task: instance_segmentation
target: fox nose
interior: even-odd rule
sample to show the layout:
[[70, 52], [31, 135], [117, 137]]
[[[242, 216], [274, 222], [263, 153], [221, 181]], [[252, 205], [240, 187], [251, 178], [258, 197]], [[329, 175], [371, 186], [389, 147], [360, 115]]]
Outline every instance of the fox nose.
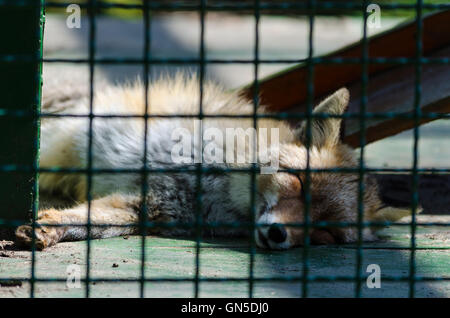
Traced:
[[287, 233], [285, 227], [281, 225], [275, 223], [271, 225], [268, 231], [268, 236], [270, 240], [276, 243], [283, 243], [286, 239], [287, 237]]

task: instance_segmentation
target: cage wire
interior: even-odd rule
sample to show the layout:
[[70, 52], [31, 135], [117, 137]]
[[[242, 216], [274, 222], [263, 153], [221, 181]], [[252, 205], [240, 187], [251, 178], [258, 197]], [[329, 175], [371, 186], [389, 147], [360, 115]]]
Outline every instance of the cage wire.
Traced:
[[[406, 9], [415, 11], [416, 34], [414, 58], [369, 58], [369, 38], [367, 32], [367, 0], [359, 2], [328, 2], [311, 0], [292, 3], [259, 1], [226, 3], [201, 1], [194, 3], [156, 2], [145, 0], [140, 4], [135, 4], [90, 0], [78, 4], [88, 12], [89, 28], [89, 53], [87, 59], [75, 59], [16, 56], [2, 56], [0, 62], [5, 63], [21, 63], [33, 60], [42, 63], [72, 63], [89, 65], [89, 115], [42, 113], [38, 106], [32, 114], [0, 109], [0, 116], [24, 117], [32, 115], [38, 128], [41, 117], [60, 117], [87, 118], [89, 122], [87, 168], [39, 167], [39, 155], [37, 150], [33, 166], [10, 165], [1, 167], [2, 172], [32, 171], [35, 175], [34, 198], [32, 209], [32, 229], [37, 228], [36, 218], [38, 207], [38, 176], [40, 172], [51, 173], [82, 173], [87, 175], [87, 188], [88, 220], [86, 226], [88, 234], [86, 245], [86, 275], [81, 280], [85, 285], [85, 296], [89, 298], [91, 282], [138, 282], [140, 286], [140, 296], [145, 297], [144, 288], [146, 282], [193, 282], [193, 295], [199, 298], [201, 282], [248, 282], [248, 297], [254, 297], [254, 282], [299, 282], [302, 297], [308, 297], [310, 282], [329, 282], [342, 281], [355, 283], [354, 297], [361, 297], [362, 283], [365, 279], [362, 273], [363, 246], [362, 235], [364, 227], [394, 225], [410, 227], [411, 236], [410, 245], [409, 274], [405, 276], [382, 276], [383, 281], [407, 281], [409, 285], [409, 297], [415, 297], [415, 282], [450, 280], [446, 277], [420, 276], [416, 274], [416, 226], [450, 226], [446, 223], [418, 223], [416, 217], [418, 206], [418, 177], [420, 173], [433, 172], [450, 172], [450, 169], [418, 168], [419, 123], [421, 119], [450, 118], [447, 114], [422, 112], [420, 108], [422, 65], [428, 63], [449, 64], [449, 58], [424, 58], [422, 54], [422, 18], [424, 9], [449, 9], [450, 4], [426, 4], [419, 0], [415, 4], [393, 3], [383, 3], [383, 10]], [[241, 227], [250, 229], [252, 234], [257, 227], [255, 206], [257, 163], [252, 163], [251, 168], [205, 167], [199, 162], [195, 167], [163, 168], [152, 168], [148, 166], [147, 142], [149, 118], [174, 118], [178, 117], [207, 118], [251, 118], [256, 130], [259, 118], [296, 119], [306, 119], [306, 138], [307, 158], [306, 169], [280, 169], [278, 172], [305, 173], [305, 222], [287, 226], [304, 228], [304, 244], [301, 250], [303, 267], [301, 276], [292, 276], [257, 278], [254, 271], [256, 246], [254, 235], [250, 235], [248, 278], [213, 278], [201, 277], [201, 264], [200, 260], [202, 237], [202, 229], [210, 227]], [[94, 174], [113, 173], [137, 173], [141, 173], [141, 206], [139, 218], [139, 229], [141, 237], [141, 262], [139, 279], [91, 277], [91, 221], [92, 179]], [[144, 122], [143, 165], [141, 169], [107, 169], [93, 168], [92, 153], [92, 130], [94, 118], [142, 118]], [[94, 72], [96, 64], [135, 64], [143, 66], [145, 115], [94, 114], [94, 99], [95, 93]], [[145, 276], [146, 247], [146, 230], [155, 227], [195, 227], [195, 277], [175, 278], [162, 277], [150, 278]], [[253, 115], [203, 114], [205, 67], [210, 64], [253, 64]], [[148, 90], [151, 65], [171, 65], [197, 64], [199, 68], [199, 111], [197, 115], [168, 115], [151, 113]], [[359, 143], [360, 149], [358, 169], [342, 168], [314, 169], [310, 167], [311, 123], [312, 118], [358, 118], [360, 125]], [[251, 222], [215, 223], [205, 224], [202, 219], [202, 178], [203, 174], [244, 172], [251, 173]], [[413, 169], [373, 168], [365, 167], [364, 157], [366, 121], [371, 118], [395, 118], [414, 119]], [[197, 177], [195, 205], [196, 209], [195, 223], [171, 223], [151, 222], [146, 219], [147, 178], [150, 174], [171, 173], [194, 173]], [[307, 112], [295, 113], [258, 114], [259, 98], [259, 66], [264, 63], [305, 63], [307, 68]], [[369, 172], [407, 172], [412, 174], [412, 219], [410, 223], [379, 222], [364, 222], [364, 175]], [[307, 59], [261, 59], [259, 50], [260, 38], [260, 13], [271, 9], [286, 10], [303, 9], [308, 19], [309, 30]], [[317, 64], [360, 64], [362, 89], [359, 112], [340, 115], [322, 114], [313, 114], [314, 88], [314, 69]], [[312, 223], [310, 219], [311, 201], [311, 174], [316, 172], [335, 173], [358, 173], [358, 213], [357, 222], [326, 222]], [[205, 43], [205, 17], [208, 11], [225, 11], [238, 12], [251, 10], [255, 18], [253, 59], [207, 59]], [[337, 58], [315, 57], [313, 41], [315, 16], [318, 9], [360, 10], [364, 20], [362, 34], [362, 56], [358, 58]], [[367, 113], [368, 68], [369, 64], [415, 64], [414, 112], [410, 114], [388, 113]], [[96, 19], [98, 10], [112, 8], [141, 10], [144, 28], [144, 46], [141, 58], [96, 58], [96, 42], [97, 38]], [[150, 13], [161, 11], [193, 11], [199, 13], [200, 25], [199, 58], [155, 58], [151, 53]], [[309, 258], [310, 244], [309, 232], [313, 229], [326, 227], [358, 227], [356, 254], [355, 275], [335, 275], [319, 276], [310, 274]], [[35, 297], [35, 282], [57, 282], [65, 279], [36, 277], [36, 238], [33, 231], [30, 277], [19, 278], [30, 283], [30, 297]], [[34, 5], [43, 18], [44, 0], [17, 1], [13, 5], [24, 7]], [[45, 8], [66, 8], [70, 2], [45, 1]], [[13, 227], [22, 223], [1, 220], [0, 224]], [[42, 40], [42, 28], [36, 27], [37, 36]], [[0, 6], [11, 5], [9, 1], [1, 0]], [[40, 105], [40, 91], [36, 96], [36, 105]], [[35, 148], [39, 148], [39, 139], [35, 138]], [[8, 280], [8, 277], [0, 277], [0, 282]], [[199, 143], [204, 143], [200, 132]], [[38, 81], [42, 81], [39, 70]]]

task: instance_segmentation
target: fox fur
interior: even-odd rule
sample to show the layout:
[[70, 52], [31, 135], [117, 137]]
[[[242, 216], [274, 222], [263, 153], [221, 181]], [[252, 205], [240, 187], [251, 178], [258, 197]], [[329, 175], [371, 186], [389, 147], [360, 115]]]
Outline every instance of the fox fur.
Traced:
[[[140, 233], [139, 224], [141, 214], [152, 222], [184, 222], [192, 224], [196, 221], [196, 200], [197, 178], [196, 173], [171, 172], [167, 173], [150, 173], [146, 180], [138, 173], [100, 173], [92, 175], [91, 194], [93, 199], [90, 204], [91, 238], [103, 238]], [[272, 239], [270, 225], [304, 222], [305, 201], [302, 196], [305, 174], [272, 173], [256, 175], [255, 220], [259, 223], [269, 225], [258, 227], [253, 234], [247, 228], [227, 227], [211, 227], [204, 229], [202, 235], [219, 236], [255, 235], [257, 245], [262, 248], [283, 249], [303, 245], [303, 228], [286, 226], [281, 239]], [[86, 240], [88, 232], [84, 224], [88, 223], [87, 176], [81, 173], [48, 173], [40, 174], [40, 191], [66, 196], [78, 202], [74, 207], [63, 209], [48, 209], [39, 212], [35, 232], [37, 248], [42, 249], [62, 241]], [[111, 118], [97, 117], [92, 120], [92, 167], [96, 169], [143, 169], [145, 124], [143, 118]], [[202, 224], [221, 222], [251, 222], [251, 174], [247, 172], [230, 172], [218, 174], [202, 174]], [[40, 167], [88, 168], [89, 119], [85, 117], [44, 117], [41, 124]], [[309, 215], [311, 222], [325, 221], [358, 222], [358, 174], [311, 172], [310, 177], [311, 208]], [[164, 115], [195, 115], [199, 113], [200, 90], [197, 77], [178, 75], [173, 78], [163, 78], [150, 84], [148, 92], [148, 113]], [[358, 163], [353, 150], [339, 140], [341, 118], [313, 119], [311, 126], [310, 168], [358, 167]], [[137, 82], [124, 85], [103, 85], [95, 91], [93, 109], [94, 115], [145, 115], [144, 84]], [[194, 126], [192, 117], [167, 118], [160, 117], [147, 120], [147, 167], [152, 168], [178, 168], [171, 160], [171, 151], [176, 141], [171, 139], [171, 131], [182, 126], [192, 132]], [[273, 119], [258, 119], [258, 128], [279, 128], [279, 164], [281, 168], [305, 169], [307, 164], [306, 124], [294, 130], [285, 122]], [[42, 113], [89, 115], [89, 94], [69, 81], [61, 81], [44, 86]], [[253, 113], [253, 103], [243, 97], [239, 91], [230, 92], [213, 83], [204, 83], [202, 107], [203, 114], [249, 115]], [[382, 206], [375, 181], [365, 177], [364, 181], [364, 221], [394, 221], [409, 214], [408, 210]], [[337, 227], [339, 228], [311, 229], [310, 234], [312, 244], [330, 244], [355, 242], [359, 236], [356, 227]], [[349, 102], [349, 91], [343, 87], [327, 98], [315, 108], [314, 113], [343, 114]], [[253, 127], [253, 118], [207, 118], [202, 121], [203, 128], [212, 127], [220, 129]], [[174, 227], [151, 228], [150, 234], [166, 236], [193, 235], [196, 228]], [[24, 225], [15, 230], [17, 242], [30, 246], [32, 241], [32, 226]], [[147, 188], [146, 210], [142, 211], [141, 187], [144, 180]], [[363, 232], [364, 240], [376, 240], [375, 230], [366, 228]], [[222, 167], [249, 167], [249, 164], [223, 163]], [[201, 147], [197, 140], [192, 140], [195, 150]], [[226, 145], [218, 142], [217, 146], [224, 149]], [[94, 226], [107, 223], [111, 226]], [[206, 167], [214, 164], [202, 163]]]

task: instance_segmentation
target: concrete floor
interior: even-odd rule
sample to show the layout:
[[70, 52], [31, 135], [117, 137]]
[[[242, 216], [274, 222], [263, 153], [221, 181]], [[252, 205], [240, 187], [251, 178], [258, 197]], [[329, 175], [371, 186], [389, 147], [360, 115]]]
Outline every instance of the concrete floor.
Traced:
[[[362, 297], [407, 297], [409, 290], [408, 282], [383, 281], [383, 277], [409, 276], [410, 246], [410, 228], [398, 226], [385, 229], [381, 232], [382, 241], [363, 245], [362, 272], [364, 279], [370, 274], [365, 272], [369, 264], [378, 264], [381, 270], [381, 289], [369, 289], [364, 280], [361, 290]], [[450, 297], [450, 228], [441, 226], [428, 227], [417, 227], [416, 275], [431, 277], [446, 277], [446, 281], [416, 283], [415, 292], [416, 297]], [[66, 282], [69, 276], [67, 272], [71, 265], [77, 265], [82, 278], [85, 274], [86, 258], [86, 242], [69, 242], [59, 244], [43, 252], [36, 252], [36, 278], [60, 278], [62, 282], [52, 283], [45, 282], [36, 283], [35, 297], [83, 297], [85, 291], [83, 283], [79, 288], [69, 288]], [[141, 237], [132, 236], [125, 239], [121, 237], [102, 240], [92, 240], [91, 247], [90, 277], [108, 279], [139, 279], [141, 266]], [[145, 248], [146, 258], [144, 275], [148, 278], [195, 278], [195, 241], [187, 239], [176, 239], [147, 237]], [[250, 252], [245, 240], [233, 240], [213, 239], [201, 244], [200, 257], [200, 277], [217, 279], [234, 278], [247, 278], [249, 274]], [[354, 276], [356, 272], [356, 261], [357, 249], [353, 244], [333, 247], [312, 247], [309, 253], [309, 276]], [[254, 278], [274, 278], [299, 277], [303, 271], [302, 248], [279, 252], [257, 250], [254, 259]], [[13, 285], [18, 285], [17, 279], [29, 277], [31, 269], [31, 253], [27, 251], [16, 251], [5, 246], [0, 251], [0, 278], [8, 277]], [[147, 282], [144, 289], [146, 297], [192, 297], [194, 292], [193, 282]], [[139, 282], [97, 282], [90, 285], [91, 297], [139, 297]], [[248, 297], [248, 282], [238, 282], [201, 282], [200, 287], [200, 297]], [[301, 282], [265, 282], [255, 282], [254, 297], [301, 297]], [[313, 282], [308, 285], [309, 297], [354, 297], [355, 286], [354, 282]], [[30, 284], [25, 283], [20, 286], [0, 287], [0, 297], [28, 297]], [[450, 216], [419, 216], [418, 222], [450, 222]]]

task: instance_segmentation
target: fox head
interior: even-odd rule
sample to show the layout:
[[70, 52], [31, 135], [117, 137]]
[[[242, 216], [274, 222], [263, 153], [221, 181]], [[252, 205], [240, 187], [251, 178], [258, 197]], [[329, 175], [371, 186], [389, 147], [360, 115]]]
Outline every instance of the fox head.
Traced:
[[[288, 226], [293, 223], [301, 223], [305, 221], [306, 201], [306, 186], [307, 182], [305, 173], [294, 173], [278, 172], [278, 173], [258, 175], [257, 183], [258, 197], [256, 207], [256, 223], [267, 225], [258, 227], [254, 233], [256, 242], [259, 247], [274, 249], [285, 249], [301, 245], [304, 241], [304, 231], [302, 227]], [[310, 204], [308, 218], [310, 222], [326, 221], [333, 222], [358, 222], [359, 173], [327, 172], [310, 172], [309, 183]], [[354, 154], [354, 150], [340, 141], [340, 127], [342, 119], [333, 117], [311, 119], [310, 127], [309, 168], [314, 169], [353, 168], [358, 167], [358, 161]], [[279, 165], [281, 169], [307, 169], [307, 126], [305, 122], [293, 131], [294, 138], [292, 142], [284, 143], [279, 146]], [[363, 181], [364, 187], [363, 205], [364, 209], [364, 220], [391, 220], [403, 217], [406, 211], [383, 207], [378, 195], [376, 181], [365, 177]], [[314, 244], [329, 244], [353, 242], [357, 240], [358, 234], [356, 227], [329, 227], [327, 228], [309, 228], [310, 242]], [[313, 110], [313, 114], [319, 114], [342, 115], [346, 110], [349, 99], [348, 89], [342, 88], [324, 100]], [[363, 239], [372, 240], [376, 238], [369, 229], [364, 229], [363, 234]]]

